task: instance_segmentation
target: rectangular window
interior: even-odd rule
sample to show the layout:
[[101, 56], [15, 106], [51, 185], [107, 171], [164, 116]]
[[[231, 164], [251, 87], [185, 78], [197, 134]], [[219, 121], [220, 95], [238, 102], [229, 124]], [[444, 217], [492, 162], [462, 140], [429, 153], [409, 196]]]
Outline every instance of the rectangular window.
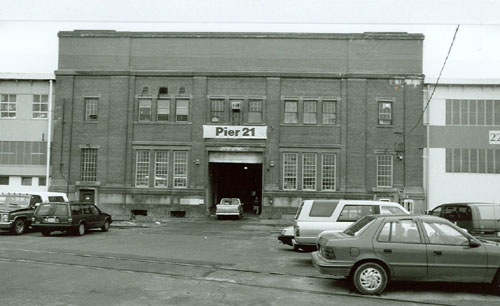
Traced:
[[98, 120], [98, 99], [96, 98], [85, 98], [85, 116], [84, 120], [87, 121], [93, 121]]
[[452, 100], [452, 124], [455, 125], [459, 125], [461, 121], [460, 104], [461, 106], [460, 100]]
[[187, 169], [188, 161], [188, 152], [186, 151], [175, 151], [174, 154], [174, 167], [173, 180], [174, 188], [185, 188], [187, 187], [187, 183], [188, 167]]
[[[477, 117], [477, 101], [475, 100], [470, 100], [469, 103], [469, 120], [467, 123], [467, 117], [468, 116], [462, 117], [462, 125], [476, 125], [478, 124]], [[463, 107], [467, 107], [466, 103], [461, 106]]]
[[32, 177], [22, 177], [21, 180], [21, 185], [24, 186], [32, 186]]
[[32, 113], [32, 117], [33, 119], [44, 118], [42, 119], [48, 118], [48, 95], [33, 95]]
[[143, 122], [147, 122], [151, 121], [152, 109], [151, 111], [152, 100], [150, 99], [140, 99], [138, 100], [139, 104], [139, 116], [138, 120]]
[[379, 125], [392, 125], [392, 102], [384, 101], [379, 101], [378, 104], [379, 112], [378, 117], [378, 121]]
[[446, 149], [446, 172], [451, 173], [500, 173], [500, 149], [459, 149]]
[[322, 157], [322, 190], [327, 191], [334, 191], [335, 189], [335, 184], [336, 162], [336, 155], [334, 154], [323, 154]]
[[336, 101], [325, 101], [324, 99], [323, 104], [323, 124], [336, 124]]
[[9, 176], [0, 176], [0, 185], [9, 185]]
[[85, 182], [89, 182], [96, 181], [97, 158], [97, 149], [91, 148], [86, 148], [81, 150], [81, 181]]
[[13, 141], [0, 141], [0, 164], [9, 165], [45, 165], [47, 156], [46, 152], [47, 150], [47, 146], [46, 142], [35, 142]]
[[211, 122], [224, 122], [225, 118], [224, 119], [225, 101], [224, 99], [211, 99]]
[[294, 100], [285, 100], [285, 112], [284, 123], [298, 123], [298, 101]]
[[157, 187], [167, 187], [168, 175], [168, 160], [169, 156], [168, 151], [156, 151], [155, 154], [155, 179], [154, 186]]
[[168, 99], [158, 99], [157, 102], [157, 121], [169, 121], [170, 117], [170, 100]]
[[[500, 124], [500, 109], [496, 109], [495, 100], [468, 100], [448, 99], [446, 102], [446, 125], [474, 125], [481, 126], [494, 125], [496, 119], [498, 124]], [[500, 108], [500, 104], [497, 106]]]
[[149, 187], [149, 181], [150, 159], [150, 151], [148, 150], [137, 150], [136, 155], [136, 182], [135, 186], [138, 187]]
[[316, 190], [317, 162], [317, 157], [316, 153], [304, 153], [303, 156], [303, 174], [302, 189], [305, 190]]
[[176, 121], [179, 122], [186, 122], [188, 121], [189, 109], [189, 100], [187, 99], [177, 99], [176, 102]]
[[297, 190], [297, 174], [298, 162], [297, 153], [283, 153], [283, 190]]
[[304, 113], [303, 122], [307, 124], [317, 124], [317, 101], [311, 100], [304, 100]]
[[38, 177], [38, 186], [44, 186], [48, 185], [46, 183], [46, 177]]
[[377, 158], [377, 187], [392, 187], [393, 185], [393, 156], [391, 155], [378, 155]]
[[10, 94], [1, 94], [0, 97], [0, 118], [16, 118], [16, 95]]
[[250, 98], [249, 103], [248, 122], [251, 123], [262, 123], [263, 121], [262, 113], [263, 109], [263, 100], [251, 99]]

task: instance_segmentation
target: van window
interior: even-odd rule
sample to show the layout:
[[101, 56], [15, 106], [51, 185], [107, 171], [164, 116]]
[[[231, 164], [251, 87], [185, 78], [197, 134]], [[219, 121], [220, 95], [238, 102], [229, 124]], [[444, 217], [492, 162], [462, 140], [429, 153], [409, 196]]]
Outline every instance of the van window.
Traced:
[[441, 214], [441, 212], [442, 208], [440, 207], [435, 208], [434, 210], [432, 210], [430, 215], [436, 216], [440, 216]]
[[71, 205], [72, 216], [73, 215], [81, 215], [82, 213], [82, 209], [80, 205]]
[[49, 196], [48, 198], [49, 202], [65, 202], [64, 197], [62, 196]]
[[42, 198], [38, 195], [31, 195], [30, 206], [33, 206], [38, 203], [42, 203], [43, 202]]
[[405, 212], [398, 207], [392, 206], [381, 206], [380, 209], [380, 214], [388, 215], [397, 214], [405, 214]]
[[304, 204], [304, 202], [302, 202], [298, 209], [296, 214], [295, 219], [299, 219], [298, 218], [301, 212], [302, 208]]
[[471, 208], [467, 206], [461, 206], [457, 208], [457, 220], [460, 221], [472, 221], [472, 215]]
[[338, 219], [339, 222], [352, 222], [356, 221], [362, 217], [367, 215], [374, 214], [374, 206], [368, 205], [346, 205], [343, 209]]
[[91, 214], [91, 212], [90, 205], [82, 205], [83, 207], [83, 214]]
[[328, 217], [332, 216], [333, 213], [338, 204], [338, 201], [314, 201], [311, 208], [309, 215], [311, 217]]

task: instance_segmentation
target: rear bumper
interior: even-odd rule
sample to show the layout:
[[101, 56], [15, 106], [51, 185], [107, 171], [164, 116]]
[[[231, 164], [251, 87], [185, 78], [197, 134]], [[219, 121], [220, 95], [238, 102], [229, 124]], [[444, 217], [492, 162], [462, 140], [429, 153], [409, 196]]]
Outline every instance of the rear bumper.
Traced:
[[58, 231], [64, 231], [74, 229], [78, 227], [70, 224], [32, 224], [31, 226], [33, 229], [43, 231], [41, 230]]
[[219, 216], [237, 216], [241, 214], [238, 212], [216, 212], [216, 215]]
[[344, 262], [337, 262], [327, 261], [316, 252], [311, 253], [312, 258], [312, 262], [315, 267], [319, 269], [320, 273], [335, 276], [348, 277], [350, 273], [352, 267], [352, 263]]
[[286, 244], [291, 246], [295, 245], [293, 243], [293, 240], [294, 236], [287, 236], [281, 235], [277, 237], [279, 238], [278, 239], [281, 243]]

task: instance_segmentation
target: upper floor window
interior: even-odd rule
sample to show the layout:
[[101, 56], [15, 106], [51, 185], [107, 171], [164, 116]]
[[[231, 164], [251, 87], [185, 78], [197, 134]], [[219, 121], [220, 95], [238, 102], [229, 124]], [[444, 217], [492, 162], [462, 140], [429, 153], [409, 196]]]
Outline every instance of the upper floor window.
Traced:
[[170, 99], [158, 99], [157, 102], [157, 121], [169, 121], [170, 117]]
[[169, 156], [168, 151], [156, 151], [155, 154], [155, 167], [154, 186], [157, 187], [167, 187], [168, 179], [168, 167], [169, 163], [168, 162]]
[[98, 99], [96, 98], [85, 98], [85, 121], [93, 121], [98, 120]]
[[304, 153], [303, 158], [302, 169], [303, 167], [302, 176], [302, 190], [316, 190], [317, 165], [317, 153]]
[[446, 148], [446, 172], [453, 173], [500, 173], [500, 149], [488, 149], [450, 148]]
[[284, 109], [285, 114], [284, 119], [284, 123], [298, 123], [298, 101], [296, 100], [285, 100], [285, 111]]
[[16, 95], [12, 94], [1, 94], [0, 97], [0, 118], [16, 118]]
[[221, 98], [212, 98], [211, 101], [211, 121], [214, 122], [224, 122], [225, 101], [225, 99]]
[[500, 125], [500, 100], [470, 100], [446, 99], [446, 125], [476, 125], [480, 126], [491, 125]]
[[47, 118], [48, 116], [48, 95], [33, 95], [32, 116], [33, 119], [43, 118]]
[[248, 114], [248, 122], [251, 123], [262, 123], [263, 121], [262, 115], [263, 109], [263, 101], [258, 99], [249, 99]]
[[393, 186], [393, 156], [391, 155], [377, 155], [377, 187], [389, 187], [389, 188]]
[[392, 119], [393, 121], [392, 114], [392, 102], [388, 101], [378, 101], [378, 124], [381, 125], [392, 125]]
[[336, 101], [327, 100], [323, 100], [323, 124], [336, 124], [336, 114], [337, 110], [336, 109]]
[[303, 116], [304, 121], [302, 122], [309, 124], [317, 124], [317, 101], [315, 100], [304, 100], [304, 118]]
[[177, 98], [176, 101], [176, 121], [179, 122], [186, 122], [188, 121], [189, 109], [189, 99], [183, 98]]
[[81, 160], [80, 164], [81, 168], [81, 181], [87, 182], [96, 181], [97, 167], [97, 149], [93, 148], [85, 148], [81, 150]]
[[188, 151], [175, 151], [174, 154], [174, 163], [173, 184], [174, 188], [186, 188], [187, 186], [188, 155]]
[[152, 100], [150, 99], [139, 98], [139, 121], [147, 121], [147, 122], [151, 121], [152, 107]]

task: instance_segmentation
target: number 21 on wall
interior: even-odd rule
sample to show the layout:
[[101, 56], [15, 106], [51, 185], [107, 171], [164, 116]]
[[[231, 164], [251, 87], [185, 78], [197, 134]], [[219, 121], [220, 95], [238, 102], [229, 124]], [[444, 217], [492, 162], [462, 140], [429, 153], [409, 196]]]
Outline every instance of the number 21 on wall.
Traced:
[[500, 131], [489, 131], [489, 144], [500, 144]]

